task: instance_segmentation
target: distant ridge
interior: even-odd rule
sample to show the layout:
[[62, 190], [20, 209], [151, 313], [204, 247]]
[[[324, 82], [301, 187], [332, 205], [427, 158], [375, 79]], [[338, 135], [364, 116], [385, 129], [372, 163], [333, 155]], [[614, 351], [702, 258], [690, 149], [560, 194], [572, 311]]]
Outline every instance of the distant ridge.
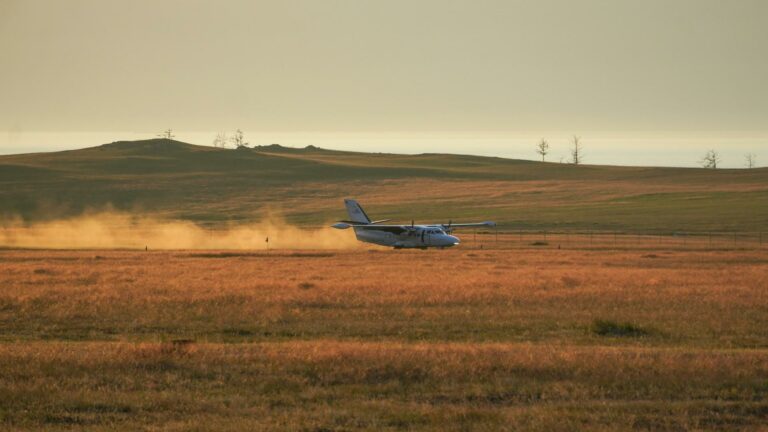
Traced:
[[[108, 151], [127, 152], [134, 154], [143, 153], [149, 155], [157, 153], [169, 153], [189, 151], [225, 151], [230, 150], [264, 152], [271, 153], [348, 153], [348, 152], [324, 149], [313, 145], [308, 145], [301, 148], [284, 146], [279, 144], [259, 145], [251, 147], [243, 147], [236, 149], [230, 147], [225, 148], [197, 145], [175, 140], [162, 138], [131, 141], [118, 141], [97, 146], [96, 148]], [[78, 150], [89, 150], [87, 148]]]
[[330, 150], [322, 148], [312, 145], [308, 145], [302, 148], [296, 147], [291, 147], [283, 146], [279, 144], [271, 144], [267, 145], [258, 145], [251, 148], [256, 151], [271, 152], [300, 153], [316, 153], [320, 152], [329, 153], [345, 153], [342, 151]]
[[205, 163], [215, 168], [216, 163], [238, 161], [239, 168], [246, 168], [249, 161], [263, 161], [265, 157], [277, 164], [301, 161], [314, 164], [335, 165], [342, 167], [365, 167], [373, 171], [379, 168], [393, 170], [392, 174], [398, 177], [409, 174], [412, 169], [427, 170], [426, 175], [517, 180], [546, 179], [599, 179], [620, 178], [624, 179], [669, 176], [680, 178], [702, 178], [731, 176], [742, 177], [762, 177], [768, 172], [768, 168], [742, 169], [718, 169], [598, 165], [558, 163], [496, 157], [441, 153], [406, 154], [386, 153], [371, 153], [325, 149], [312, 145], [301, 148], [284, 146], [279, 144], [259, 145], [235, 149], [198, 145], [165, 138], [154, 138], [144, 140], [120, 141], [74, 150], [8, 155], [0, 155], [0, 166], [20, 165], [39, 168], [48, 167], [63, 171], [73, 162], [77, 170], [89, 167], [97, 171], [100, 164], [107, 170], [115, 167], [116, 163], [122, 160], [128, 162], [137, 158], [162, 159], [179, 165], [172, 171], [178, 171], [191, 162]]
[[112, 151], [138, 153], [170, 153], [188, 151], [202, 151], [221, 150], [216, 148], [191, 144], [180, 141], [160, 138], [152, 139], [132, 141], [118, 141], [94, 147], [106, 151]]

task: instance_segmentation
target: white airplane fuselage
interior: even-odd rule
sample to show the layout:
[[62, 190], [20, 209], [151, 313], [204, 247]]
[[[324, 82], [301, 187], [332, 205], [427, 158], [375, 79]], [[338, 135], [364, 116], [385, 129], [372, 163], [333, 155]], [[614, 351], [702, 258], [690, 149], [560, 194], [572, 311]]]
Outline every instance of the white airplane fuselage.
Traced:
[[441, 228], [428, 226], [414, 226], [400, 233], [366, 229], [365, 227], [355, 227], [354, 230], [357, 239], [361, 241], [379, 245], [397, 248], [423, 248], [436, 247], [440, 248], [451, 247], [459, 244], [460, 240], [456, 237], [446, 233]]

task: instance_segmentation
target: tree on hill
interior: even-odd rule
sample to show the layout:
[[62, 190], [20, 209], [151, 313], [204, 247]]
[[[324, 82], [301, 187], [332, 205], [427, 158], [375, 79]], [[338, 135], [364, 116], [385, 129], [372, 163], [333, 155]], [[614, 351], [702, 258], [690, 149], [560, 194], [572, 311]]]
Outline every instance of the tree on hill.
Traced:
[[541, 154], [542, 162], [546, 161], [545, 160], [546, 156], [549, 152], [549, 145], [546, 140], [542, 139], [540, 143], [537, 145], [537, 149], [536, 151], [540, 156]]
[[745, 156], [745, 164], [747, 168], [751, 169], [755, 167], [756, 165], [756, 159], [757, 155], [754, 153], [747, 153]]
[[573, 144], [571, 150], [571, 164], [577, 165], [581, 163], [583, 159], [583, 150], [580, 143], [580, 138], [577, 136], [573, 136]]
[[226, 148], [228, 141], [229, 143], [229, 139], [226, 134], [227, 133], [218, 133], [215, 138], [213, 142], [213, 146], [219, 148]]
[[170, 140], [176, 137], [173, 135], [172, 130], [170, 128], [166, 130], [157, 135], [157, 137], [166, 139]]
[[244, 141], [244, 133], [239, 129], [237, 129], [235, 133], [231, 138], [231, 142], [235, 145], [236, 149], [244, 148], [248, 148], [249, 143]]
[[705, 168], [713, 169], [717, 169], [717, 167], [721, 160], [719, 153], [714, 150], [709, 150], [702, 158], [699, 163]]

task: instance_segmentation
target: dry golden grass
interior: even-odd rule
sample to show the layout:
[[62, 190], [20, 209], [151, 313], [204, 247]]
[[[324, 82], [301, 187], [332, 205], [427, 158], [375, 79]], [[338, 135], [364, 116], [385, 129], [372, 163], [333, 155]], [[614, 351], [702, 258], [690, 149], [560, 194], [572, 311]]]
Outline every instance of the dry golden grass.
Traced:
[[[636, 250], [538, 249], [458, 249], [442, 251], [391, 251], [387, 250], [234, 252], [228, 251], [0, 251], [0, 427], [9, 429], [162, 430], [232, 430], [255, 429], [322, 430], [480, 430], [755, 429], [768, 422], [768, 250], [650, 250], [653, 241]], [[596, 319], [643, 330], [621, 336], [595, 332]], [[515, 239], [504, 237], [499, 245], [511, 246]]]

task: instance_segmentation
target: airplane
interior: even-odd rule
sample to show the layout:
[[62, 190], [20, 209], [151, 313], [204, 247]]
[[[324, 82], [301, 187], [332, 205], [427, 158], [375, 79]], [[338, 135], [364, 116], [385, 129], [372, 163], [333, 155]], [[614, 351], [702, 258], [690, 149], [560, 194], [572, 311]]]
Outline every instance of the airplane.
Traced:
[[479, 223], [459, 223], [416, 225], [412, 221], [411, 225], [384, 225], [383, 222], [388, 222], [390, 219], [372, 221], [365, 212], [358, 202], [352, 199], [345, 199], [344, 201], [350, 220], [344, 220], [330, 226], [337, 229], [344, 229], [353, 228], [357, 239], [363, 242], [392, 247], [396, 249], [409, 248], [427, 249], [431, 247], [442, 248], [457, 246], [460, 242], [458, 237], [451, 235], [454, 228], [473, 227], [496, 227], [495, 222], [488, 221]]

